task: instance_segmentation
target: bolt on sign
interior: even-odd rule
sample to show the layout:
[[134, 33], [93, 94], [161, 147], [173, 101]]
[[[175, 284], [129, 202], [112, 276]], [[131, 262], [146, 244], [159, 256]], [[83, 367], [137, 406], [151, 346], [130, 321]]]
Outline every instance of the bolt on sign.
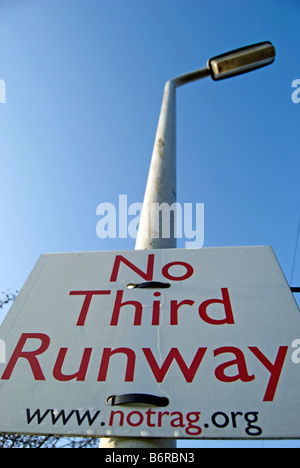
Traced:
[[300, 438], [299, 403], [300, 371], [292, 344], [300, 340], [300, 316], [298, 307], [271, 247], [234, 247], [230, 248], [174, 249], [161, 250], [48, 254], [41, 256], [0, 328], [0, 339], [5, 343], [6, 360], [0, 363], [0, 432], [75, 435], [186, 438]]

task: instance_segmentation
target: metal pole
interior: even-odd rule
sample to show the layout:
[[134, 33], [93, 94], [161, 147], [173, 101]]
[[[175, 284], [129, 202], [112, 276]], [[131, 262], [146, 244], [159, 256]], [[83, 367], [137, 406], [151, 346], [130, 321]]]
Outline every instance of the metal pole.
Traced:
[[[210, 75], [209, 70], [205, 68], [188, 74], [180, 76], [169, 81], [165, 85], [164, 92], [158, 124], [149, 172], [136, 242], [135, 246], [135, 250], [142, 250], [168, 248], [176, 248], [175, 225], [175, 215], [170, 221], [170, 234], [167, 238], [163, 236], [163, 231], [162, 220], [157, 223], [153, 222], [153, 218], [154, 208], [165, 203], [170, 208], [176, 201], [176, 88], [182, 85], [205, 77]], [[99, 447], [112, 449], [125, 448], [176, 448], [176, 439], [146, 438], [101, 438]]]
[[142, 210], [135, 248], [136, 250], [166, 248], [176, 248], [176, 239], [174, 233], [174, 223], [170, 223], [170, 238], [162, 238], [162, 223], [155, 223], [153, 217], [155, 204], [167, 203], [170, 207], [176, 200], [176, 107], [175, 82], [172, 80], [167, 82], [165, 86], [162, 104], [154, 145]]
[[[176, 248], [175, 222], [176, 216], [169, 220], [170, 231], [168, 236], [164, 235], [162, 219], [153, 223], [153, 209], [164, 204], [168, 206], [168, 213], [172, 214], [170, 208], [176, 201], [176, 88], [185, 84], [210, 76], [215, 80], [223, 79], [253, 70], [272, 63], [275, 57], [275, 47], [268, 41], [249, 46], [226, 53], [209, 60], [207, 68], [203, 68], [184, 75], [179, 76], [167, 82], [165, 88], [149, 172], [135, 248], [136, 250], [147, 249]], [[176, 440], [170, 439], [114, 438], [101, 438], [100, 448], [176, 448]]]
[[204, 68], [193, 72], [179, 76], [169, 81], [165, 84], [163, 99], [158, 124], [151, 161], [139, 226], [135, 248], [136, 250], [166, 248], [176, 248], [175, 225], [175, 214], [170, 221], [170, 235], [167, 237], [163, 237], [162, 220], [158, 223], [154, 222], [153, 215], [158, 205], [166, 204], [170, 208], [176, 201], [176, 88], [183, 85], [210, 75], [209, 69]]

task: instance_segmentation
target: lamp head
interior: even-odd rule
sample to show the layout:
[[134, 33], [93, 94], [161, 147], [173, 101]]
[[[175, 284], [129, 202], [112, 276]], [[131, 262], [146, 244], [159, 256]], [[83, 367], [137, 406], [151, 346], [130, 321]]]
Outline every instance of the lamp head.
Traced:
[[208, 67], [210, 71], [210, 74], [213, 80], [220, 80], [248, 72], [270, 64], [275, 60], [275, 49], [271, 42], [267, 41], [234, 50], [212, 58], [208, 62]]

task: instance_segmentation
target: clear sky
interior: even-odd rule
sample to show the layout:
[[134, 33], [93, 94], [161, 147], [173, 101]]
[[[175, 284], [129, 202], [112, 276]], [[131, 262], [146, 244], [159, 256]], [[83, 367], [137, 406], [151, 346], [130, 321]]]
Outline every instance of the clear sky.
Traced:
[[[134, 249], [135, 240], [129, 237], [100, 239], [96, 234], [97, 206], [107, 201], [118, 207], [119, 195], [127, 195], [128, 204], [143, 201], [145, 187], [164, 85], [168, 79], [204, 66], [210, 57], [248, 44], [269, 40], [276, 46], [277, 56], [273, 65], [254, 72], [217, 83], [207, 79], [179, 89], [177, 93], [177, 112], [178, 202], [183, 203], [205, 203], [205, 246], [269, 245], [273, 247], [288, 281], [300, 287], [300, 246], [294, 258], [300, 207], [299, 174], [300, 104], [292, 101], [292, 83], [300, 77], [300, 4], [298, 0], [0, 0], [0, 84], [5, 83], [5, 102], [0, 102], [0, 142], [1, 172], [0, 195], [1, 218], [0, 233], [0, 291], [20, 289], [41, 253], [56, 252]], [[197, 442], [197, 446], [214, 446], [222, 444]], [[185, 245], [185, 238], [178, 240], [178, 248]], [[178, 446], [191, 446], [189, 441], [181, 441]], [[271, 446], [268, 441], [257, 445]]]

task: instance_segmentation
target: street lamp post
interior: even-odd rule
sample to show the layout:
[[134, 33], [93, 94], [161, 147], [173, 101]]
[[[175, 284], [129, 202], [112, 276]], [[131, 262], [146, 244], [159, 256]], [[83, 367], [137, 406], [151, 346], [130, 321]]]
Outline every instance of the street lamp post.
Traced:
[[159, 223], [153, 221], [153, 207], [166, 203], [169, 208], [176, 202], [176, 88], [194, 81], [210, 76], [217, 81], [250, 71], [272, 63], [275, 57], [275, 47], [269, 41], [245, 47], [213, 58], [208, 61], [207, 67], [177, 77], [168, 81], [165, 86], [160, 115], [157, 129], [149, 172], [136, 242], [135, 249], [176, 248], [175, 227], [175, 216], [170, 224], [170, 237], [164, 237], [162, 223], [164, 218], [160, 219]]
[[193, 81], [209, 76], [210, 72], [208, 68], [204, 68], [170, 80], [165, 85], [163, 99], [154, 145], [151, 163], [148, 177], [135, 248], [136, 250], [143, 249], [172, 248], [176, 248], [175, 225], [175, 217], [170, 223], [170, 233], [169, 237], [164, 237], [162, 232], [163, 228], [162, 224], [164, 217], [158, 223], [153, 221], [153, 208], [156, 204], [160, 205], [164, 203], [170, 208], [176, 201], [176, 88]]
[[[153, 207], [164, 204], [170, 208], [176, 201], [176, 88], [186, 84], [210, 76], [213, 80], [217, 81], [251, 71], [270, 64], [275, 60], [275, 47], [269, 42], [263, 42], [235, 50], [215, 57], [209, 60], [206, 67], [177, 77], [170, 80], [165, 84], [163, 99], [158, 124], [149, 172], [136, 242], [135, 250], [148, 249], [176, 248], [175, 217], [170, 223], [170, 231], [167, 237], [163, 235], [163, 218], [153, 224]], [[108, 438], [102, 438], [100, 442], [100, 448], [176, 448], [176, 441], [171, 439], [162, 439]], [[171, 213], [169, 208], [167, 213]]]

